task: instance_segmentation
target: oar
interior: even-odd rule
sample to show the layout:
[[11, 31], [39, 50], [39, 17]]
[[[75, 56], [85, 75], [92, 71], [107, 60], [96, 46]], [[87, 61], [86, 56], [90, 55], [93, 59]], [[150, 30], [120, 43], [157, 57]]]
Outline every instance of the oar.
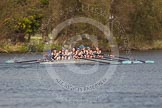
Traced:
[[[118, 56], [120, 57], [116, 56], [115, 57], [128, 60], [132, 60], [130, 58], [124, 57]], [[133, 61], [139, 61], [143, 63], [145, 63], [147, 62], [143, 60], [133, 59]]]
[[130, 60], [129, 58], [125, 59], [124, 58], [120, 58], [113, 56], [115, 57], [111, 57], [107, 56], [109, 57], [104, 56], [103, 58], [105, 59], [112, 60], [120, 60], [118, 61]]
[[[133, 59], [133, 62], [136, 63], [144, 63], [153, 64], [154, 62], [155, 61], [149, 60], [145, 60], [147, 61], [137, 59]], [[130, 58], [118, 56], [114, 56], [117, 58], [119, 58], [127, 60], [132, 60]]]
[[96, 59], [105, 60], [112, 61], [116, 61], [121, 62], [125, 60], [118, 59], [114, 59], [106, 57], [102, 57], [104, 58], [93, 58]]
[[44, 59], [35, 59], [37, 60], [33, 60], [21, 61], [16, 61], [13, 63], [39, 63], [44, 61]]
[[93, 59], [82, 58], [78, 58], [81, 59], [91, 61], [97, 62], [101, 63], [110, 64], [109, 62], [101, 61]]
[[151, 60], [146, 60], [146, 61], [134, 59], [137, 61], [141, 61], [139, 62], [150, 64], [154, 64], [155, 62]]
[[[116, 58], [113, 58], [109, 56], [108, 57], [104, 56], [106, 54], [98, 54], [96, 55], [101, 55], [105, 57], [101, 58], [94, 58], [96, 59], [105, 60], [112, 61], [116, 60], [120, 63], [117, 63], [118, 64], [122, 63], [125, 64], [130, 64], [133, 63], [129, 61], [125, 62], [122, 62], [126, 60], [122, 58], [121, 60], [121, 58], [117, 58], [114, 56]], [[110, 64], [111, 64], [111, 63], [110, 62]], [[115, 64], [116, 64], [116, 63], [115, 63]]]
[[96, 55], [101, 55], [105, 57], [104, 58], [114, 59], [115, 58], [119, 58], [121, 61], [121, 59], [125, 59], [130, 60], [130, 58], [118, 56], [116, 56], [112, 57], [108, 56], [107, 57], [103, 55], [106, 55], [104, 54], [100, 53], [102, 54], [98, 54]]
[[112, 60], [110, 61], [117, 60], [118, 60], [118, 63], [116, 64], [127, 64], [140, 63], [144, 63], [140, 61], [133, 61], [129, 58], [117, 56], [112, 56], [114, 57], [106, 56], [108, 57], [104, 56], [103, 59], [106, 60], [110, 60], [108, 61]]
[[[110, 59], [111, 60], [112, 59], [112, 60], [114, 59], [114, 60], [118, 60], [122, 62], [122, 61], [125, 61], [125, 62], [123, 62], [124, 63], [126, 62], [127, 64], [128, 62], [131, 63], [132, 61], [130, 58], [127, 57], [122, 57], [122, 56], [114, 56], [114, 57], [110, 57], [110, 56], [106, 57], [106, 56], [104, 56], [105, 54], [98, 54], [98, 55], [103, 55], [104, 57], [103, 58]], [[149, 63], [149, 64], [152, 64], [155, 63], [154, 61], [151, 60], [146, 60], [145, 62], [144, 60], [139, 60], [139, 59], [133, 59], [133, 63]], [[125, 61], [126, 59], [127, 61]]]
[[115, 56], [117, 58], [125, 59], [129, 60], [131, 59], [127, 57]]
[[124, 62], [122, 63], [129, 63], [127, 62], [132, 63], [147, 63], [145, 61], [141, 60], [133, 59], [133, 62], [130, 58], [126, 57], [118, 56], [114, 56], [114, 58], [118, 58]]
[[133, 64], [134, 63], [136, 64], [139, 63], [137, 64], [142, 63], [144, 62], [140, 61], [135, 60], [137, 61], [132, 61], [130, 58], [118, 56], [113, 56], [115, 57], [104, 57], [106, 58], [114, 60], [112, 59], [116, 60], [120, 60], [118, 61], [121, 62], [123, 64]]
[[15, 63], [25, 63], [38, 61], [39, 60], [29, 60], [25, 61], [15, 61]]

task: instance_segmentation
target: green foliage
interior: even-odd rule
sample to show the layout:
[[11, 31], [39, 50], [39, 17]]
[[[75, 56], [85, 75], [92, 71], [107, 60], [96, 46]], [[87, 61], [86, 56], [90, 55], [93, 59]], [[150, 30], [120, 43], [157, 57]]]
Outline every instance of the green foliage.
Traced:
[[[114, 32], [115, 36], [120, 36], [118, 37], [117, 37], [119, 42], [123, 42], [121, 41], [120, 40], [121, 36], [125, 36], [129, 36], [129, 39], [136, 43], [139, 42], [146, 42], [146, 44], [149, 40], [150, 44], [153, 40], [159, 39], [157, 38], [162, 37], [162, 15], [162, 4], [161, 0], [114, 0], [111, 7], [111, 11], [115, 18], [114, 25]], [[121, 33], [122, 30], [119, 25], [118, 22], [120, 22], [120, 26], [121, 24], [123, 29], [125, 30], [124, 35]]]
[[27, 0], [14, 0], [16, 4], [19, 4], [23, 6], [23, 5], [27, 5]]
[[26, 45], [22, 45], [19, 50], [19, 52], [24, 53], [24, 52], [28, 52], [28, 46]]
[[49, 0], [40, 0], [41, 4], [44, 5], [48, 5], [49, 4]]
[[159, 14], [158, 10], [156, 6], [157, 5], [153, 3], [155, 2], [151, 0], [143, 0], [139, 3], [136, 3], [135, 6], [136, 6], [135, 13], [133, 13], [131, 19], [132, 17], [132, 21], [133, 25], [132, 27], [133, 31], [132, 31], [135, 35], [140, 34], [144, 36], [143, 38], [147, 40], [153, 41], [152, 40], [153, 38], [157, 32], [160, 32], [160, 25], [158, 15]]
[[39, 44], [35, 46], [37, 51], [37, 52], [41, 52], [46, 51], [50, 49], [54, 49], [54, 48], [58, 50], [61, 50], [62, 47], [57, 45], [51, 44], [53, 45], [50, 44], [46, 45], [42, 43], [43, 44]]
[[44, 51], [44, 44], [39, 44], [36, 46], [37, 52], [41, 52]]
[[[96, 20], [105, 25], [109, 25], [109, 17], [107, 17], [110, 12], [113, 14], [116, 21], [118, 20], [126, 31], [125, 34], [129, 36], [131, 40], [144, 42], [146, 41], [150, 41], [158, 39], [162, 39], [162, 0], [113, 0], [114, 1], [111, 5], [111, 0], [104, 0], [98, 1], [100, 0], [1, 0], [0, 9], [0, 38], [15, 40], [20, 37], [19, 34], [23, 36], [31, 35], [32, 36], [40, 30], [39, 34], [40, 33], [45, 34], [48, 38], [48, 33], [52, 31], [52, 29], [62, 22], [70, 18], [81, 16], [82, 17], [87, 17]], [[96, 28], [91, 25], [81, 23], [77, 24], [72, 24], [72, 26], [69, 26], [60, 32], [58, 37], [60, 41], [57, 41], [60, 43], [74, 35], [79, 34], [86, 33], [92, 35], [99, 36], [99, 41], [104, 44], [104, 37], [102, 33]], [[116, 26], [114, 21], [114, 34], [117, 38], [117, 42], [122, 42], [120, 35], [121, 31], [118, 26]], [[39, 46], [41, 50], [43, 46]], [[112, 6], [110, 11], [110, 5]]]
[[11, 37], [15, 39], [12, 40], [17, 40], [16, 38], [20, 38], [18, 39], [19, 41], [23, 41], [25, 40], [24, 36], [25, 38], [25, 35], [29, 35], [29, 36], [33, 35], [38, 32], [40, 25], [41, 27], [41, 23], [43, 16], [41, 15], [37, 14], [35, 15], [31, 15], [26, 17], [14, 18], [10, 18], [5, 20], [4, 23], [8, 29], [9, 31], [10, 29], [10, 33], [12, 33]]
[[19, 33], [31, 34], [34, 35], [37, 31], [39, 28], [41, 24], [41, 22], [42, 16], [40, 15], [32, 15], [34, 16], [25, 17], [17, 20], [17, 22], [15, 26], [15, 31]]

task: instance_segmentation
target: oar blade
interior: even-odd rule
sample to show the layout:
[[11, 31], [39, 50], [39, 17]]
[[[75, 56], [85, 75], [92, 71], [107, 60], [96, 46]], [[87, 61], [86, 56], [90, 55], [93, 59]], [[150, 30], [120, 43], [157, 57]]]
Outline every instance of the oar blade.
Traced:
[[132, 61], [128, 60], [124, 60], [126, 61], [123, 61], [120, 63], [125, 64], [132, 64]]
[[134, 63], [132, 64], [142, 64], [144, 62], [136, 60], [132, 62]]
[[115, 65], [120, 65], [122, 63], [118, 62], [110, 62], [110, 64]]
[[13, 60], [8, 60], [4, 62], [7, 64], [12, 64], [16, 62]]
[[150, 64], [154, 64], [156, 62], [151, 60], [146, 60], [145, 63]]

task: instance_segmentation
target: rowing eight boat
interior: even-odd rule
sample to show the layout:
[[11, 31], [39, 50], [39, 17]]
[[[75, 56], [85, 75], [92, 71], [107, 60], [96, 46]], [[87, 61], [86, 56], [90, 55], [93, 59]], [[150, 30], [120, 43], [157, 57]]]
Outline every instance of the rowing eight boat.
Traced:
[[97, 62], [100, 63], [115, 65], [124, 64], [144, 64], [142, 63], [149, 64], [154, 64], [154, 61], [149, 60], [145, 61], [141, 60], [128, 60], [130, 59], [123, 60], [119, 60], [103, 59], [96, 59], [98, 58], [93, 59], [82, 58], [78, 59], [64, 60], [45, 61], [43, 60], [35, 60], [21, 61], [17, 61], [9, 60], [4, 63], [10, 64], [14, 64], [12, 63], [17, 64], [29, 64], [33, 63], [48, 64], [93, 64]]

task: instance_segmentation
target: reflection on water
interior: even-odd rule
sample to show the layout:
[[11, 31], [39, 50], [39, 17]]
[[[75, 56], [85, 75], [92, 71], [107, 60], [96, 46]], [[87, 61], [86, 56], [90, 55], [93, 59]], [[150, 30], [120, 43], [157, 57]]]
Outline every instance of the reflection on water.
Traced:
[[[22, 57], [22, 59], [37, 59], [43, 56], [41, 55], [30, 55], [16, 54], [12, 55], [4, 54], [0, 54], [0, 108], [62, 108], [98, 108], [117, 108], [115, 107], [124, 108], [126, 107], [131, 108], [137, 107], [144, 108], [150, 107], [153, 108], [161, 108], [162, 104], [162, 72], [161, 67], [162, 59], [162, 51], [151, 51], [147, 52], [133, 52], [135, 58], [146, 60], [154, 60], [156, 64], [123, 65], [119, 65], [116, 70], [110, 81], [109, 81], [104, 85], [97, 89], [93, 91], [85, 93], [80, 93], [67, 90], [60, 86], [56, 84], [47, 71], [48, 66], [37, 64], [26, 64], [20, 65], [8, 64], [4, 64], [4, 61], [16, 57]], [[68, 68], [64, 65], [51, 65], [48, 67], [52, 67], [63, 80], [77, 86], [81, 86], [85, 85], [92, 84], [100, 78], [105, 75], [105, 71], [110, 67], [105, 64], [101, 64], [103, 65], [99, 65], [98, 70], [92, 74], [78, 74], [73, 72], [67, 68], [73, 69], [73, 66], [68, 65]], [[90, 69], [93, 65], [76, 65], [80, 70], [77, 71], [86, 70]]]

